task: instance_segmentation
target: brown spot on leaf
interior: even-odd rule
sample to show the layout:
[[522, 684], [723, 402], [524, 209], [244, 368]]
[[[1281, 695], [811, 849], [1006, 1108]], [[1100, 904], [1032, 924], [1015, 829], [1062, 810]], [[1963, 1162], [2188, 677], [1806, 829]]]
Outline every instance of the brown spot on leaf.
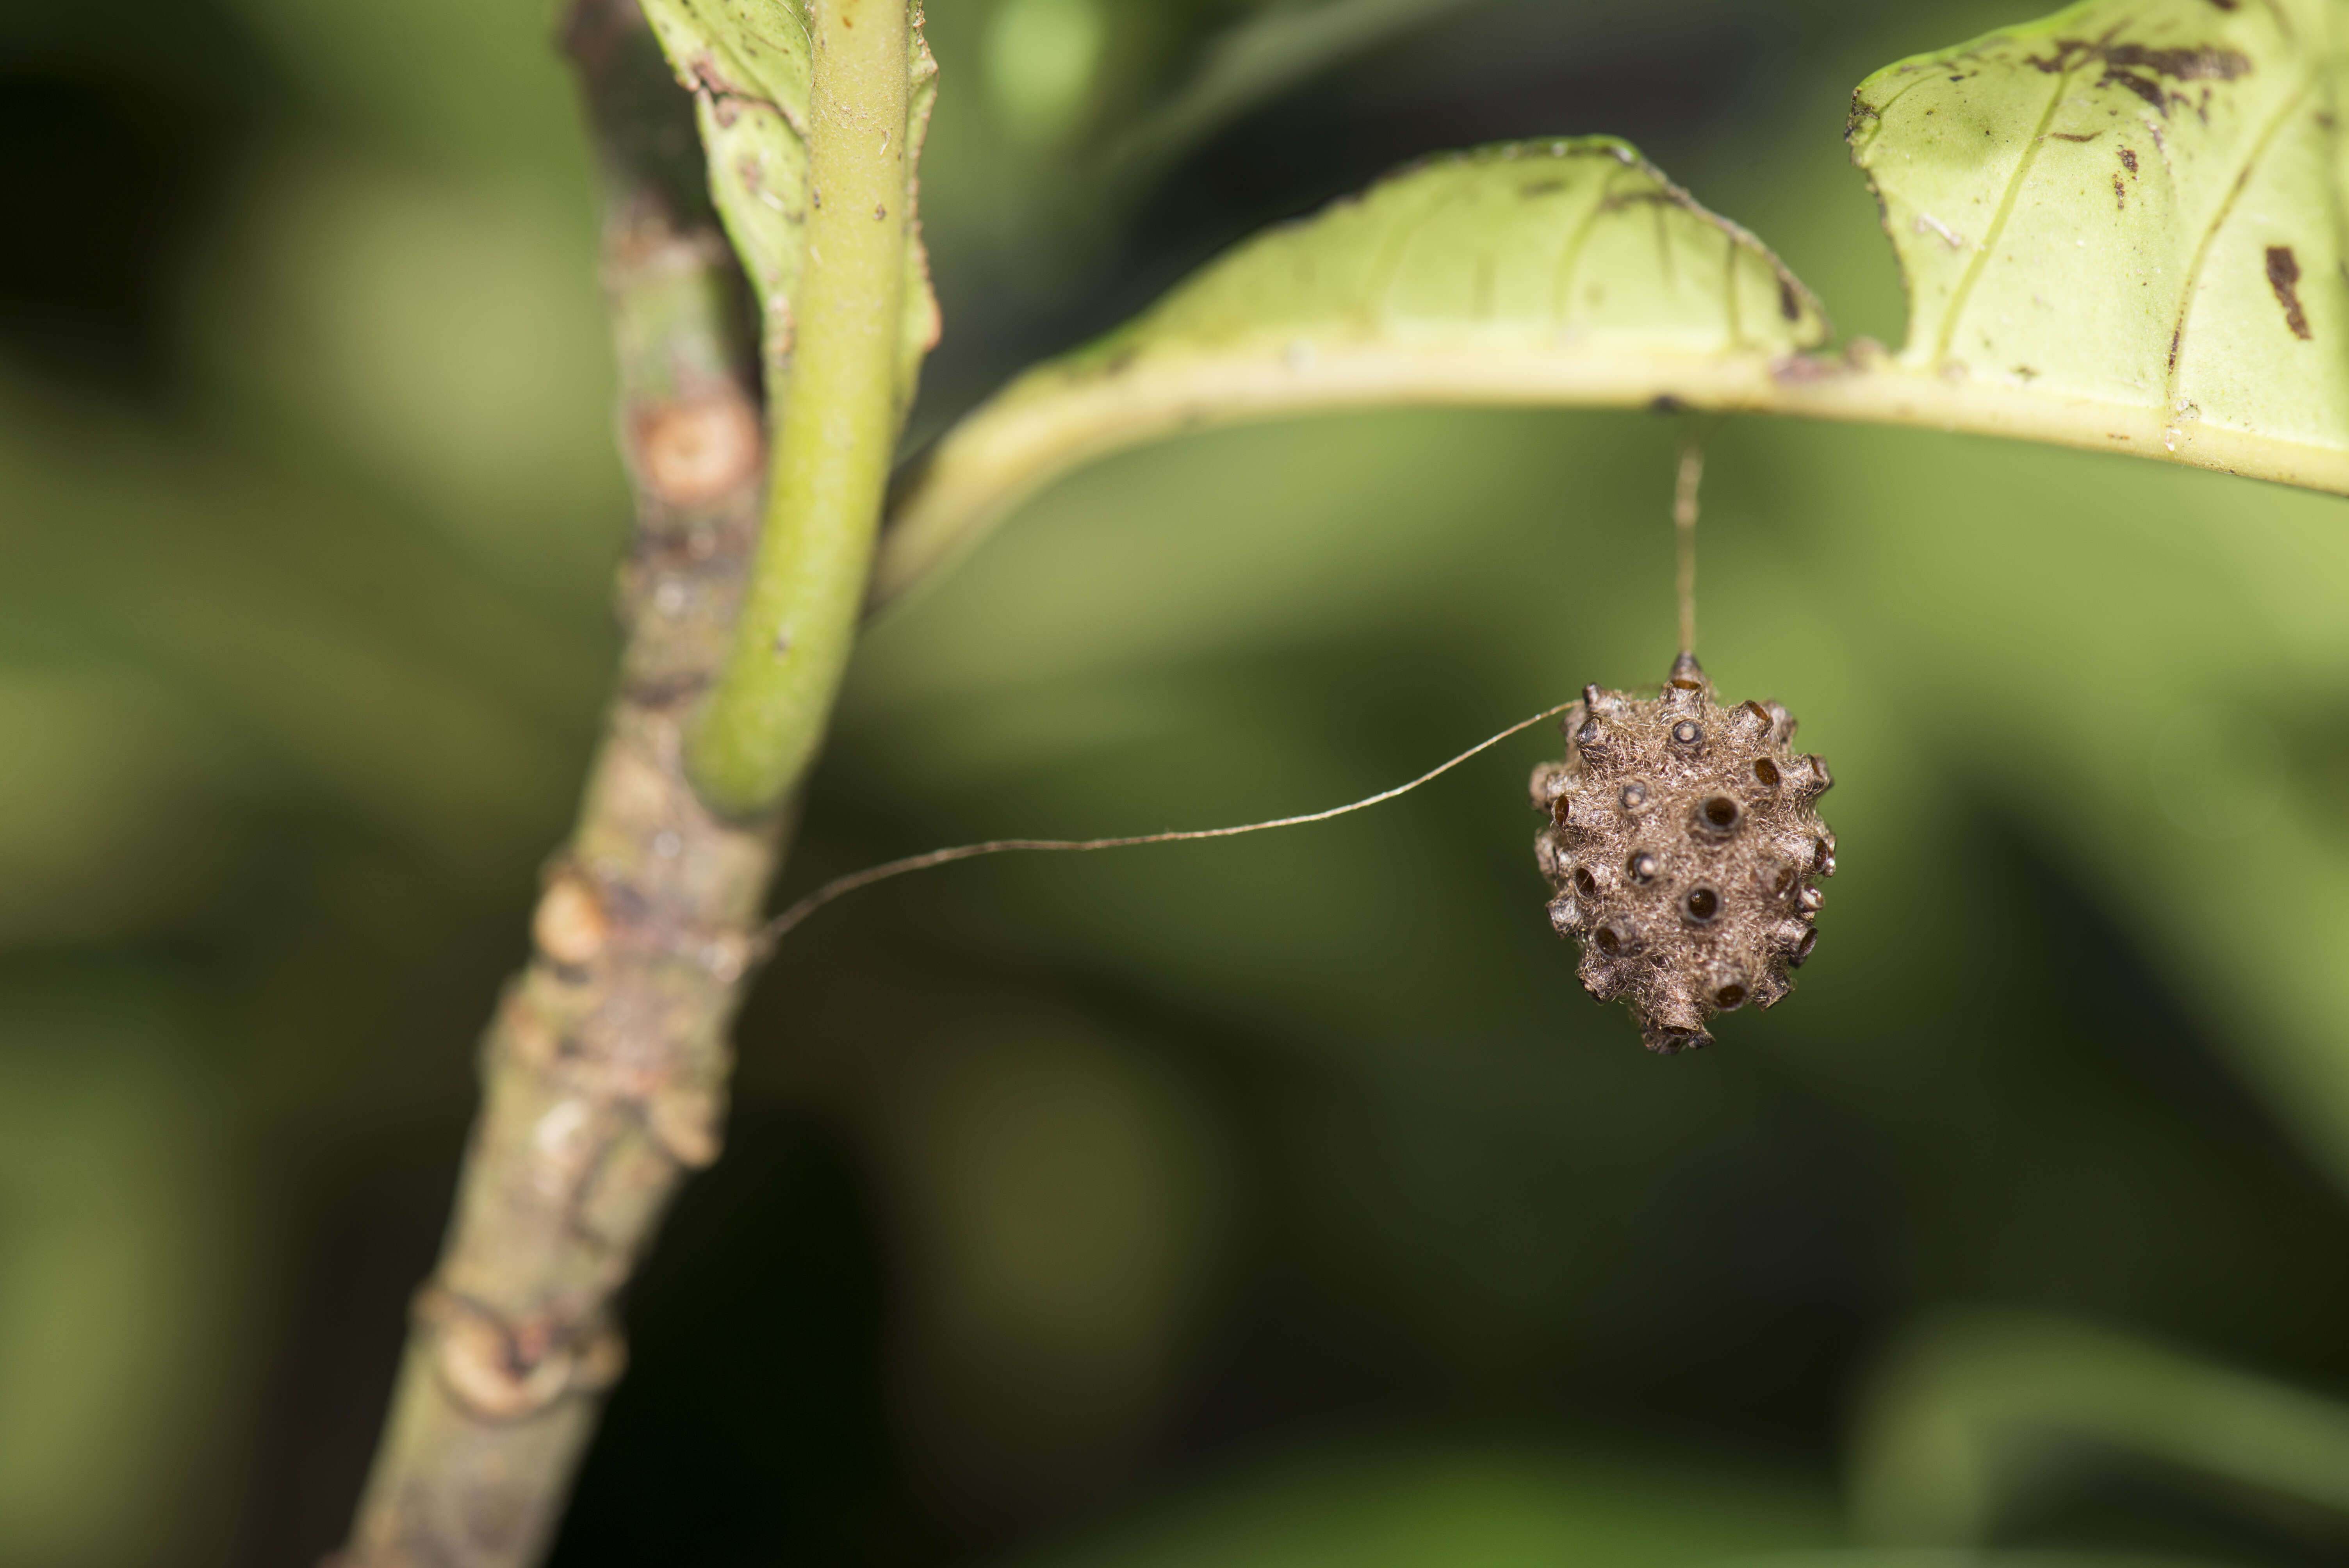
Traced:
[[1869, 360], [1881, 356], [1881, 346], [1862, 339], [1837, 358], [1814, 354], [1790, 354], [1772, 361], [1769, 371], [1774, 380], [1782, 385], [1795, 385], [1826, 380], [1848, 372], [1867, 369]]
[[2097, 46], [2086, 40], [2075, 39], [2062, 39], [2057, 41], [2055, 54], [2047, 57], [2027, 56], [2024, 61], [2045, 74], [2060, 74], [2073, 69], [2082, 59], [2092, 57], [2097, 52]]
[[706, 49], [696, 54], [687, 64], [687, 74], [693, 79], [689, 85], [694, 91], [706, 93], [718, 98], [751, 98], [750, 89], [730, 80], [722, 71], [712, 53]]
[[2249, 57], [2239, 51], [2206, 45], [2187, 48], [2153, 49], [2131, 43], [2106, 46], [2101, 52], [2108, 66], [2150, 69], [2158, 75], [2182, 81], [2201, 79], [2231, 80], [2251, 74], [2252, 67]]
[[2132, 177], [2138, 172], [2138, 164], [2134, 150], [2125, 147], [2119, 150], [2119, 160]]
[[2168, 97], [2158, 82], [2150, 78], [2125, 71], [2108, 68], [2099, 80], [2098, 87], [2118, 85], [2133, 92], [2158, 111], [2166, 115], [2168, 110]]
[[[2066, 74], [2094, 60], [2106, 66], [2097, 86], [2118, 86], [2135, 94], [2166, 118], [2171, 100], [2159, 77], [2178, 81], [2205, 80], [2230, 81], [2251, 73], [2251, 60], [2240, 51], [2208, 44], [2185, 47], [2156, 48], [2138, 44], [2111, 42], [2106, 40], [2060, 39], [2053, 55], [2026, 57], [2026, 62], [2046, 74]], [[2207, 88], [2199, 112], [2207, 113], [2209, 100]]]
[[2292, 250], [2287, 246], [2269, 246], [2265, 252], [2265, 271], [2270, 284], [2284, 312], [2286, 325], [2297, 338], [2307, 340], [2313, 336], [2296, 290], [2301, 272]]
[[2082, 134], [2078, 133], [2053, 132], [2048, 133], [2052, 139], [2078, 143], [2084, 143], [2092, 141], [2101, 135], [2101, 132]]
[[1779, 281], [1779, 302], [1782, 316], [1790, 323], [1799, 321], [1801, 315], [1800, 302], [1796, 295], [1792, 282], [1782, 275]]
[[2112, 187], [2116, 199], [2117, 210], [2125, 211], [2127, 203], [2126, 185], [2123, 175], [2116, 173], [2112, 177]]

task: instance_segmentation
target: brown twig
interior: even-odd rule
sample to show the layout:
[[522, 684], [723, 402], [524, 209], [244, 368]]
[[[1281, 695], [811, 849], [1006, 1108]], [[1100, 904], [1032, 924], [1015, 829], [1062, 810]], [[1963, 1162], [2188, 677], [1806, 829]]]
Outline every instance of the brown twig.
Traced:
[[578, 0], [566, 28], [608, 182], [603, 261], [617, 336], [622, 442], [636, 485], [639, 521], [620, 591], [628, 634], [620, 683], [572, 840], [553, 863], [534, 920], [534, 956], [510, 986], [481, 1046], [482, 1099], [440, 1263], [419, 1297], [390, 1416], [342, 1563], [350, 1568], [525, 1568], [543, 1556], [602, 1401], [625, 1361], [614, 1304], [685, 1174], [717, 1158], [729, 1068], [728, 1030], [755, 949], [759, 911], [780, 854], [783, 822], [730, 823], [705, 810], [682, 773], [680, 724], [726, 653], [756, 528], [764, 454], [751, 342], [737, 269], [704, 196], [688, 101], [676, 88], [632, 0]]

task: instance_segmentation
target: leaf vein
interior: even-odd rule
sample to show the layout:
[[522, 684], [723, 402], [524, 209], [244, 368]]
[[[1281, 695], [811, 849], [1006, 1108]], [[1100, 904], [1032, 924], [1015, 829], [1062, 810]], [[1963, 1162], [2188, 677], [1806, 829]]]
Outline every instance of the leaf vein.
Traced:
[[1578, 279], [1582, 255], [1599, 220], [1608, 214], [1614, 184], [1627, 168], [1619, 163], [1600, 182], [1590, 207], [1561, 249], [1554, 272], [1553, 305], [1556, 329], [1562, 331], [1569, 325], [1573, 308], [1572, 291]]
[[1389, 325], [1397, 317], [1392, 297], [1402, 278], [1404, 263], [1413, 245], [1429, 231], [1443, 213], [1459, 203], [1464, 193], [1458, 188], [1443, 190], [1435, 201], [1423, 204], [1414, 214], [1396, 223], [1390, 240], [1383, 244], [1368, 274], [1367, 301], [1370, 315], [1368, 324], [1374, 331]]
[[2067, 69], [2057, 77], [2053, 91], [2005, 186], [1994, 215], [1943, 312], [1931, 362], [1937, 368], [1946, 363], [1961, 313], [2002, 236], [2056, 111], [2071, 82], [2073, 72]]
[[2176, 407], [2187, 332], [2211, 246], [2281, 129], [2295, 114], [2315, 82], [2313, 73], [2305, 77], [2263, 128], [2209, 224], [2199, 238], [2183, 285], [2175, 319], [2164, 384], [2163, 407], [2165, 410]]

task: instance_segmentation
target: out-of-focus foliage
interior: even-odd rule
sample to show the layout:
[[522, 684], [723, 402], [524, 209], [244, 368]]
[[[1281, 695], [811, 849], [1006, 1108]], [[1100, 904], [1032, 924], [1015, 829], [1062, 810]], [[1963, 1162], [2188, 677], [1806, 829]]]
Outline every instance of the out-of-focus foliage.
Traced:
[[1570, 1444], [1461, 1444], [1430, 1455], [1355, 1443], [1270, 1463], [1237, 1484], [1218, 1485], [1113, 1533], [1113, 1546], [1061, 1552], [1041, 1560], [1048, 1568], [1081, 1568], [1093, 1562], [1144, 1568], [1216, 1563], [1256, 1568], [1339, 1568], [1342, 1565], [1443, 1563], [1475, 1568], [1563, 1562], [1605, 1563], [1632, 1568], [1766, 1554], [1771, 1561], [1833, 1537], [1833, 1500], [1807, 1478], [1774, 1473], [1742, 1456], [1708, 1456], [1703, 1477], [1676, 1475], [1692, 1455], [1599, 1454]]
[[[631, 1308], [635, 1361], [583, 1482], [561, 1563], [1361, 1562], [1862, 1563], [1838, 1476], [1880, 1472], [1876, 1434], [1963, 1418], [1970, 1389], [1913, 1377], [1947, 1308], [1993, 1305], [2125, 1337], [2288, 1403], [2349, 1392], [2349, 521], [2342, 501], [2140, 465], [1928, 435], [1749, 422], [1713, 433], [1699, 610], [1707, 666], [1730, 695], [1782, 697], [1835, 767], [1842, 866], [1798, 994], [1693, 1059], [1649, 1059], [1545, 928], [1521, 786], [1535, 737], [1373, 814], [1233, 843], [963, 867], [859, 896], [795, 935], [750, 1006], [728, 1159], [689, 1191]], [[516, 3], [21, 5], [0, 21], [0, 160], [20, 194], [0, 276], [0, 1562], [67, 1565], [309, 1563], [338, 1535], [442, 1214], [470, 1100], [470, 1054], [574, 791], [613, 651], [603, 608], [626, 505], [611, 449], [590, 182], [543, 14]], [[1313, 418], [1137, 450], [1069, 479], [872, 636], [813, 799], [793, 883], [936, 842], [1230, 822], [1367, 794], [1582, 685], [1656, 679], [1670, 658], [1670, 422], [1642, 416], [1456, 412]], [[1627, 134], [1714, 210], [1766, 235], [1849, 333], [1898, 334], [1897, 273], [1839, 135], [1851, 86], [1880, 65], [2018, 18], [1985, 5], [1464, 4], [1340, 54], [1145, 179], [1106, 151], [1185, 94], [1246, 5], [976, 0], [930, 7], [942, 88], [923, 195], [947, 328], [921, 428], [1135, 307], [1211, 253], [1428, 150], [1528, 135]], [[2054, 1428], [2001, 1454], [1980, 1534], [2022, 1562], [2095, 1551], [2273, 1564], [2337, 1559], [2338, 1514]], [[1081, 32], [1040, 86], [1004, 62], [1051, 27]]]
[[1875, 1418], [1862, 1432], [1857, 1450], [1865, 1463], [1854, 1479], [1855, 1524], [1864, 1535], [1892, 1542], [1972, 1542], [1998, 1528], [2002, 1516], [2045, 1488], [2064, 1449], [2100, 1447], [2162, 1460], [2189, 1476], [2301, 1503], [2349, 1512], [2349, 1407], [2108, 1330], [2021, 1314], [1965, 1314], [1923, 1326], [1874, 1381]]

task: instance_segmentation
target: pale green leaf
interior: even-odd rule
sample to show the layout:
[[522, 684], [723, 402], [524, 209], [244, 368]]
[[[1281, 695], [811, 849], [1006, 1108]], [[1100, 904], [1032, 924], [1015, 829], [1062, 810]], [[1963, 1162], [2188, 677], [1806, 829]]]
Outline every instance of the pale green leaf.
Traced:
[[1305, 223], [1274, 230], [1202, 273], [1137, 321], [1064, 365], [1059, 375], [1080, 377], [1254, 353], [1290, 368], [1309, 368], [1317, 353], [1423, 355], [1439, 374], [1454, 357], [1526, 352], [1604, 360], [1627, 354], [1664, 353], [1709, 362], [1735, 356], [1761, 361], [1823, 343], [1828, 327], [1816, 303], [1754, 237], [1705, 211], [1622, 141], [1587, 139], [1502, 145], [1414, 168]]
[[[771, 394], [786, 371], [794, 331], [792, 307], [805, 256], [807, 215], [812, 199], [807, 139], [812, 80], [808, 16], [802, 0], [644, 0], [644, 11], [681, 84], [693, 93], [713, 200], [763, 311]], [[938, 315], [917, 224], [909, 231], [901, 380], [909, 398], [920, 361], [938, 337]], [[936, 95], [936, 66], [920, 29], [917, 8], [910, 30], [910, 94], [905, 138], [908, 160], [917, 161]]]
[[1826, 343], [1830, 329], [1816, 302], [1751, 234], [1704, 210], [1622, 141], [1595, 138], [1503, 144], [1410, 169], [1306, 222], [1268, 232], [1207, 268], [1122, 331], [1019, 380], [946, 443], [884, 552], [875, 591], [885, 597], [1050, 473], [1097, 452], [1180, 425], [1302, 407], [1414, 402], [1616, 403], [1702, 391], [1709, 402], [1766, 397], [1778, 364]]
[[2165, 450], [2186, 454], [2217, 430], [2339, 452], [2349, 451], [2349, 278], [2343, 270], [2330, 37], [2338, 8], [2327, 0], [2090, 0], [2039, 22], [1889, 67], [1857, 91], [1850, 136], [1855, 159], [1872, 179], [1909, 285], [1912, 317], [1899, 365], [1959, 384], [1978, 383], [2154, 415]]
[[901, 496], [875, 575], [880, 596], [901, 590], [1057, 474], [1108, 449], [1195, 426], [1313, 409], [1412, 403], [1670, 405], [1936, 427], [2131, 453], [2349, 494], [2349, 272], [2345, 273], [2335, 53], [2344, 0], [2094, 0], [2048, 18], [1891, 67], [1869, 78], [1854, 99], [1853, 155], [1875, 181], [1913, 303], [1909, 342], [1898, 356], [1864, 339], [1829, 356], [1820, 312], [1754, 238], [1697, 207], [1619, 142], [1522, 143], [1420, 168], [1299, 225], [1245, 243], [1112, 338], [1022, 377], [953, 430]]

